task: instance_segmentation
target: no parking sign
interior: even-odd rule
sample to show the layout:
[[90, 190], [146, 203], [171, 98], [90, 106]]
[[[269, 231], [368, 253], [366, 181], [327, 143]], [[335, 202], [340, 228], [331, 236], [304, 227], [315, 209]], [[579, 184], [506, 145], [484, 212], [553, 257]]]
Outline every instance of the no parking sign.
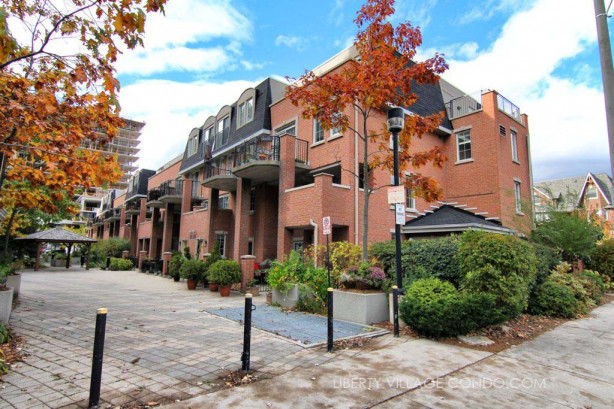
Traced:
[[330, 235], [331, 233], [331, 220], [330, 216], [323, 218], [323, 235]]

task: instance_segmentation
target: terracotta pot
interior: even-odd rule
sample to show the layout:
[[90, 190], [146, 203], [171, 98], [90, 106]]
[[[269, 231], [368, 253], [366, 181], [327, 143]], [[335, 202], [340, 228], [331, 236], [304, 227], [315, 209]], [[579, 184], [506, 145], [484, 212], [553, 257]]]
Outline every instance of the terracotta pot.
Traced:
[[195, 290], [197, 282], [197, 281], [192, 279], [188, 279], [187, 281], [187, 285], [189, 290]]
[[225, 286], [220, 286], [219, 289], [220, 295], [223, 297], [228, 297], [230, 294], [231, 289], [231, 285], [227, 285]]
[[218, 290], [218, 285], [215, 283], [209, 282], [208, 288], [209, 286], [209, 291], [213, 292], [217, 292]]

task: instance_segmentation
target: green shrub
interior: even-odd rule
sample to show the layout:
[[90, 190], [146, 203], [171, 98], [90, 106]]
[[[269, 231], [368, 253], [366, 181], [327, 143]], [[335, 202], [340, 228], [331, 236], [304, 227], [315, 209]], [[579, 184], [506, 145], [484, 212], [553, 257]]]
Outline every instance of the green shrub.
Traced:
[[572, 293], [577, 301], [577, 313], [582, 314], [587, 313], [588, 309], [594, 307], [596, 304], [586, 287], [587, 279], [579, 277], [578, 275], [567, 272], [555, 271], [550, 275], [549, 280], [564, 286], [568, 288]]
[[209, 271], [211, 265], [220, 260], [222, 260], [222, 258], [220, 250], [220, 245], [218, 241], [216, 240], [213, 245], [213, 247], [212, 251], [209, 255], [205, 261], [203, 277], [203, 281], [207, 279], [208, 279], [208, 275]]
[[0, 323], [0, 344], [3, 344], [9, 341], [11, 337], [11, 335], [9, 329], [2, 323]]
[[[385, 241], [371, 244], [369, 248], [369, 256], [377, 260], [380, 264], [384, 271], [389, 272], [394, 271], [395, 261], [395, 253], [396, 253], [394, 241]], [[405, 245], [406, 241], [401, 244]]]
[[95, 262], [101, 261], [106, 262], [107, 257], [121, 257], [123, 251], [130, 251], [130, 242], [125, 239], [115, 238], [111, 238], [106, 240], [101, 240], [93, 244], [91, 248], [92, 256], [92, 260]]
[[[230, 285], [241, 281], [241, 269], [239, 263], [233, 260], [219, 260], [210, 266], [208, 274], [209, 280], [221, 286]], [[186, 264], [191, 261], [187, 260]]]
[[453, 336], [465, 334], [490, 323], [494, 320], [490, 313], [495, 307], [495, 297], [489, 294], [471, 294], [459, 292], [451, 283], [434, 278], [416, 280], [408, 289], [400, 304], [400, 314], [402, 319], [416, 331], [425, 335], [437, 337], [446, 336]]
[[267, 277], [268, 282], [272, 288], [276, 289], [281, 292], [286, 293], [290, 290], [293, 285], [301, 282], [306, 269], [305, 265], [298, 252], [292, 250], [289, 255], [280, 261], [278, 260], [274, 260], [268, 272]]
[[534, 250], [530, 244], [512, 236], [473, 231], [467, 231], [461, 237], [458, 256], [460, 266], [464, 276], [461, 282], [461, 288], [465, 291], [471, 293], [489, 293], [495, 296], [497, 309], [495, 314], [499, 320], [511, 319], [521, 314], [528, 307], [529, 291], [529, 286], [535, 278], [537, 266], [537, 261]]
[[169, 262], [168, 271], [169, 276], [174, 277], [172, 278], [179, 277], [180, 275], [180, 271], [181, 267], [185, 260], [185, 258], [178, 252], [174, 252]]
[[425, 276], [438, 278], [445, 281], [448, 281], [458, 288], [463, 276], [458, 260], [457, 255], [459, 248], [459, 238], [455, 236], [435, 239], [425, 240], [406, 241], [403, 245], [402, 250], [402, 270], [410, 282]]
[[191, 259], [193, 260], [185, 260], [182, 264], [179, 271], [182, 278], [187, 279], [198, 281], [200, 280], [205, 270], [205, 264], [202, 260], [197, 260]]
[[598, 304], [601, 300], [606, 291], [606, 284], [604, 278], [597, 272], [590, 270], [583, 270], [583, 271], [576, 273], [580, 278], [583, 282], [583, 284], [589, 295], [594, 302]]
[[531, 301], [529, 308], [530, 313], [536, 315], [542, 315], [567, 318], [574, 318], [579, 310], [578, 302], [575, 297], [573, 291], [565, 285], [550, 279], [548, 279], [537, 289], [535, 297]]
[[133, 266], [132, 261], [129, 259], [118, 258], [112, 257], [110, 261], [110, 264], [109, 269], [112, 271], [121, 271], [132, 270]]
[[588, 265], [592, 270], [596, 270], [608, 276], [610, 279], [614, 281], [614, 239], [608, 239], [597, 245], [592, 253]]

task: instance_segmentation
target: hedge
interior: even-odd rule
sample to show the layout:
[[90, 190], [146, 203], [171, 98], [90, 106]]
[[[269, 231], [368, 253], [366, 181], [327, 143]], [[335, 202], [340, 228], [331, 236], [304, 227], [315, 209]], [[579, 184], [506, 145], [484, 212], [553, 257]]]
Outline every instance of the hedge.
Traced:
[[133, 268], [133, 264], [131, 260], [129, 259], [111, 257], [109, 269], [112, 271], [123, 271], [132, 270]]

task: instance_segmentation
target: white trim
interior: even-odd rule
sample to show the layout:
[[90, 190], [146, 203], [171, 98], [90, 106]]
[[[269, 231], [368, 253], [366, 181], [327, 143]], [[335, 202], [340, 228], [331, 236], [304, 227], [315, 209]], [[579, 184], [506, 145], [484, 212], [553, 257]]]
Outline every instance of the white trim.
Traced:
[[453, 129], [452, 132], [455, 133], [461, 132], [463, 131], [472, 129], [472, 125], [467, 125], [457, 128]]
[[311, 183], [313, 184], [309, 184], [293, 188], [287, 189], [284, 192], [286, 193], [303, 189], [310, 188], [315, 186], [315, 183]]
[[456, 161], [455, 164], [456, 165], [468, 163], [474, 162], [473, 158], [469, 159], [467, 159], [459, 161]]
[[347, 185], [338, 184], [332, 183], [333, 188], [334, 187], [346, 189], [350, 190], [351, 188], [351, 186]]
[[313, 143], [310, 146], [310, 148], [313, 148], [324, 144], [325, 142], [324, 138], [323, 140]]
[[411, 227], [402, 226], [400, 231], [404, 234], [420, 233], [424, 232], [429, 233], [433, 233], [453, 231], [460, 231], [477, 229], [478, 230], [492, 231], [501, 233], [512, 234], [512, 230], [504, 227], [490, 226], [477, 223], [468, 223], [466, 224], [452, 224], [432, 226], [415, 227]]
[[228, 233], [228, 231], [215, 231], [214, 234], [219, 235], [227, 235]]
[[328, 142], [333, 141], [340, 138], [344, 136], [343, 133], [339, 133], [331, 136], [328, 137], [330, 138], [326, 139], [327, 141]]

